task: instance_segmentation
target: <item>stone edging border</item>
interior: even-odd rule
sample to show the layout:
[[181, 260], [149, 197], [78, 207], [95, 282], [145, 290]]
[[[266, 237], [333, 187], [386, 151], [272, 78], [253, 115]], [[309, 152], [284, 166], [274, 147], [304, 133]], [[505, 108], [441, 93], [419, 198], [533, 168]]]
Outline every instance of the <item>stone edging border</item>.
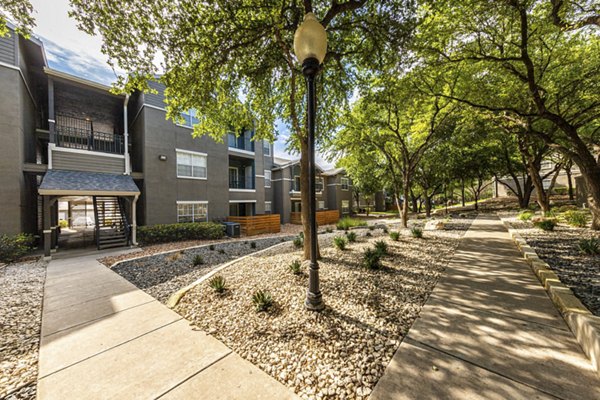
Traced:
[[600, 317], [594, 316], [581, 302], [568, 287], [564, 285], [556, 274], [547, 263], [540, 259], [536, 252], [516, 230], [511, 228], [509, 222], [500, 217], [511, 238], [536, 276], [559, 311], [581, 347], [590, 360], [597, 373], [600, 375]]

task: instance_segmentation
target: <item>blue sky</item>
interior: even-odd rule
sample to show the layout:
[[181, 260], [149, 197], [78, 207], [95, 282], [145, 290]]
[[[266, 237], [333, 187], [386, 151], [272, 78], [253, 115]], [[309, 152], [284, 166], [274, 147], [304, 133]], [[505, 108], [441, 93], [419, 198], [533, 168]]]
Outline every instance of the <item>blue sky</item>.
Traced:
[[[115, 80], [115, 72], [108, 66], [106, 57], [101, 53], [101, 38], [85, 34], [77, 29], [75, 21], [68, 17], [69, 4], [67, 0], [31, 0], [35, 10], [36, 23], [35, 34], [43, 41], [50, 67], [64, 72], [109, 85]], [[289, 154], [285, 148], [285, 143], [290, 134], [289, 128], [281, 121], [275, 125], [280, 137], [275, 143], [275, 156], [284, 158], [297, 159], [299, 155]], [[324, 168], [334, 167], [319, 155], [316, 155], [317, 162]]]

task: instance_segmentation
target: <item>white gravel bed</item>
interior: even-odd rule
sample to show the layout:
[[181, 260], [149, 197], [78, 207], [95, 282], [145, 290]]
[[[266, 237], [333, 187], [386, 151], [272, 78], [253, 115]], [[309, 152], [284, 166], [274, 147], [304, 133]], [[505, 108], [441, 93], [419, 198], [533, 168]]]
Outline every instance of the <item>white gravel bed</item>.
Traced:
[[[289, 236], [278, 236], [260, 239], [248, 239], [213, 243], [214, 250], [208, 245], [203, 247], [176, 251], [164, 254], [154, 255], [121, 262], [110, 268], [161, 302], [166, 303], [170, 296], [178, 290], [190, 284], [220, 265], [240, 257], [266, 248], [286, 240], [291, 240]], [[193, 262], [197, 255], [202, 257], [203, 263], [195, 266]], [[137, 253], [132, 256], [138, 257]]]
[[43, 289], [47, 263], [42, 261], [30, 261], [21, 263], [10, 264], [0, 269], [0, 398], [8, 400], [19, 399], [36, 399], [36, 391], [37, 369], [43, 295]]
[[527, 242], [536, 252], [540, 258], [544, 260], [559, 277], [562, 283], [569, 287], [587, 308], [596, 316], [600, 316], [600, 255], [587, 255], [580, 252], [579, 243], [581, 239], [595, 237], [600, 239], [600, 233], [587, 228], [577, 228], [564, 224], [558, 224], [553, 231], [544, 231], [534, 227], [532, 223], [518, 220], [513, 212], [500, 214]]
[[[452, 255], [464, 230], [453, 230], [455, 224], [450, 220], [447, 231], [425, 232], [425, 239], [411, 238], [404, 229], [399, 241], [392, 241], [382, 229], [357, 229], [357, 243], [350, 243], [347, 250], [341, 252], [332, 246], [333, 238], [344, 234], [338, 231], [319, 236], [322, 256], [320, 263], [321, 288], [327, 308], [321, 313], [308, 312], [303, 307], [308, 279], [306, 262], [301, 275], [293, 275], [288, 267], [292, 261], [301, 259], [302, 253], [290, 244], [260, 255], [247, 258], [222, 271], [228, 290], [219, 296], [205, 282], [188, 292], [175, 309], [199, 328], [212, 334], [246, 359], [259, 367], [306, 399], [362, 399], [368, 397], [418, 314]], [[361, 264], [363, 250], [381, 239], [388, 243], [390, 255], [383, 257], [383, 269], [367, 270]], [[269, 291], [274, 299], [274, 306], [266, 312], [256, 312], [250, 297], [259, 289]], [[466, 220], [460, 226], [465, 227], [473, 220]]]

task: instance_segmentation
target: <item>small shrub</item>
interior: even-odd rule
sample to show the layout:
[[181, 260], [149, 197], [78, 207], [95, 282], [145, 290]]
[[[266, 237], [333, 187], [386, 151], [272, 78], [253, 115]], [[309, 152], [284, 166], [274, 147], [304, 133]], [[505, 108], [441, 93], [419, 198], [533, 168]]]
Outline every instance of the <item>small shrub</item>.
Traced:
[[252, 242], [251, 241], [250, 246], [252, 249], [256, 249], [257, 246], [256, 242]]
[[566, 222], [570, 225], [577, 227], [585, 227], [587, 224], [587, 215], [584, 211], [580, 211], [568, 210], [570, 211], [566, 211], [564, 215]]
[[388, 246], [386, 242], [382, 240], [378, 241], [376, 241], [374, 245], [376, 250], [380, 256], [383, 256], [388, 254]]
[[366, 232], [365, 236], [367, 237], [371, 237], [372, 235], [372, 233], [370, 232]]
[[302, 239], [303, 241], [304, 237], [304, 232], [300, 232], [298, 235], [298, 237]]
[[182, 254], [181, 252], [177, 252], [168, 256], [167, 259], [168, 261], [173, 262], [177, 261], [182, 258]]
[[373, 231], [375, 228], [376, 227], [372, 225], [368, 227], [369, 231]]
[[385, 225], [382, 229], [383, 233], [388, 234], [389, 231], [387, 227]]
[[389, 233], [389, 237], [394, 241], [398, 241], [400, 237], [400, 233], [397, 231], [393, 231]]
[[15, 261], [24, 256], [33, 248], [34, 239], [32, 235], [28, 234], [19, 234], [15, 235], [0, 235], [0, 262], [9, 263]]
[[522, 221], [528, 221], [532, 219], [534, 215], [534, 212], [527, 210], [529, 211], [524, 211], [519, 214], [518, 219]]
[[356, 242], [357, 236], [355, 232], [347, 232], [346, 235], [347, 240], [351, 243]]
[[534, 222], [534, 226], [545, 231], [553, 231], [556, 225], [556, 220], [552, 219], [543, 218]]
[[223, 293], [226, 289], [226, 282], [224, 277], [220, 275], [214, 275], [208, 282], [209, 286], [213, 289], [218, 293]]
[[595, 255], [600, 254], [600, 240], [597, 238], [591, 238], [589, 239], [584, 239], [580, 240], [579, 244], [579, 248], [582, 253], [590, 255]]
[[193, 260], [193, 264], [194, 266], [198, 266], [204, 264], [204, 260], [202, 256], [200, 255], [196, 255]]
[[334, 246], [338, 249], [342, 251], [346, 249], [346, 247], [347, 243], [348, 243], [346, 238], [339, 236], [338, 236], [334, 238]]
[[332, 233], [333, 231], [334, 230], [330, 227], [327, 227], [326, 229], [326, 233]]
[[381, 268], [381, 255], [376, 249], [368, 248], [364, 251], [363, 256], [362, 265], [366, 268], [372, 270], [376, 270]]
[[225, 250], [223, 249], [218, 249], [218, 253], [221, 254], [225, 254]]
[[201, 222], [197, 223], [187, 223], [163, 224], [147, 226], [141, 226], [137, 228], [137, 240], [144, 245], [189, 240], [197, 240], [220, 239], [225, 235], [224, 227], [222, 224], [211, 222]]
[[295, 275], [300, 275], [302, 271], [302, 269], [301, 262], [298, 260], [294, 260], [289, 266], [290, 271]]
[[299, 248], [303, 247], [303, 238], [304, 237], [298, 236], [294, 238], [293, 243], [293, 244], [295, 248]]
[[61, 219], [60, 221], [59, 219], [59, 224], [60, 228], [67, 228], [68, 226], [68, 221]]
[[273, 301], [272, 297], [270, 293], [262, 290], [259, 290], [254, 293], [252, 297], [252, 301], [256, 308], [257, 312], [264, 311], [268, 309], [273, 305]]
[[423, 230], [419, 227], [415, 227], [411, 228], [411, 235], [416, 238], [422, 238], [423, 236]]
[[215, 246], [211, 244], [209, 247], [210, 250], [213, 251], [215, 250]]
[[336, 225], [337, 230], [341, 230], [348, 231], [351, 227], [366, 226], [367, 224], [366, 222], [358, 219], [347, 217], [343, 217], [345, 218], [340, 219]]

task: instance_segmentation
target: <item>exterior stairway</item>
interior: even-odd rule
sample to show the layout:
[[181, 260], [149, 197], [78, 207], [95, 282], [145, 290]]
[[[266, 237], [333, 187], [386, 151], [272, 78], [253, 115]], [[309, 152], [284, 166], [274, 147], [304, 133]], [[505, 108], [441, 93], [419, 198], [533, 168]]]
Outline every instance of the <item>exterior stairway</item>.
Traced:
[[93, 200], [96, 225], [95, 227], [97, 247], [99, 250], [109, 248], [127, 246], [129, 242], [130, 232], [129, 224], [126, 217], [124, 205], [122, 203], [122, 199], [118, 197], [93, 196]]

